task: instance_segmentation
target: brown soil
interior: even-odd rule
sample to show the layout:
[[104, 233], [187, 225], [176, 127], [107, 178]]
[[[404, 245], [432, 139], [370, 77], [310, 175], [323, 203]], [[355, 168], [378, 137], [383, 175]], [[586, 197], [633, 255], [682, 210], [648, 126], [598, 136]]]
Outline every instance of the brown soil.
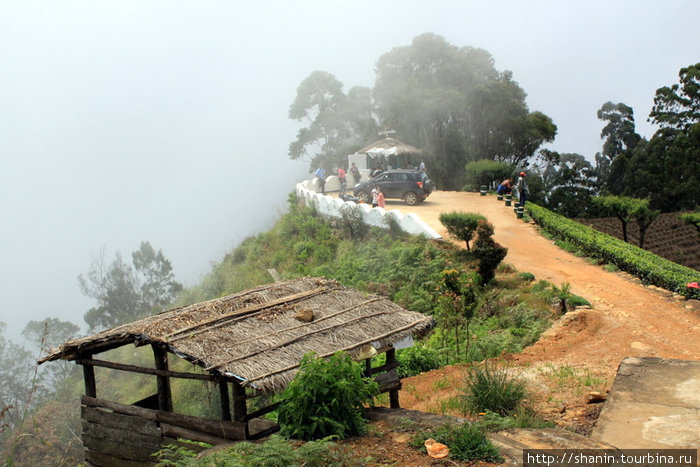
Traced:
[[[512, 207], [507, 207], [494, 196], [483, 197], [476, 193], [436, 191], [422, 204], [410, 208], [399, 200], [387, 200], [387, 210], [397, 209], [405, 214], [413, 212], [448, 240], [448, 235], [438, 219], [441, 212], [449, 211], [479, 212], [494, 225], [496, 241], [509, 249], [505, 261], [520, 271], [533, 273], [537, 280], [544, 280], [557, 285], [569, 282], [572, 292], [588, 300], [593, 307], [568, 313], [558, 320], [537, 342], [520, 353], [504, 357], [513, 372], [527, 379], [532, 393], [531, 405], [542, 415], [558, 424], [585, 434], [589, 432], [600, 409], [600, 404], [586, 404], [584, 398], [588, 392], [609, 390], [620, 362], [626, 356], [650, 356], [696, 360], [700, 358], [700, 314], [677, 296], [657, 289], [644, 286], [625, 273], [606, 271], [600, 266], [564, 251], [540, 234], [536, 226], [516, 218]], [[452, 366], [404, 379], [400, 399], [402, 407], [436, 413], [452, 413], [445, 402], [459, 393], [465, 367]], [[397, 456], [398, 465], [410, 465]]]

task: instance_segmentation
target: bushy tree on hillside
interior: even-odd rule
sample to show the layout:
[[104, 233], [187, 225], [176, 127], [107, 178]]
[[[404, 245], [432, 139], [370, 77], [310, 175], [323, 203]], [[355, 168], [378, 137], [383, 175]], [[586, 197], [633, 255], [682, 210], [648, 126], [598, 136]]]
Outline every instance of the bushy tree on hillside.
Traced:
[[700, 122], [700, 63], [679, 69], [679, 83], [657, 89], [654, 100], [654, 105], [649, 115], [649, 119], [663, 128], [668, 128], [686, 131], [694, 125]]
[[378, 111], [383, 124], [396, 130], [407, 142], [423, 149], [430, 167], [432, 178], [447, 189], [460, 189], [464, 183], [464, 168], [466, 163], [481, 159], [491, 159], [517, 165], [532, 156], [543, 142], [552, 141], [556, 133], [556, 127], [550, 118], [540, 112], [530, 113], [525, 103], [525, 93], [513, 79], [511, 71], [498, 72], [494, 67], [493, 59], [487, 51], [471, 47], [456, 47], [446, 42], [441, 36], [428, 33], [415, 38], [410, 46], [397, 47], [379, 58], [374, 93]]
[[322, 71], [314, 71], [297, 87], [297, 95], [289, 110], [289, 117], [306, 125], [298, 131], [296, 140], [289, 145], [289, 158], [298, 159], [306, 156], [310, 158], [310, 170], [323, 165], [328, 173], [334, 167], [347, 165], [346, 156], [376, 136], [377, 129], [370, 89], [359, 87], [352, 88], [347, 95], [343, 92], [343, 85], [333, 74]]
[[107, 266], [103, 250], [98, 258], [94, 258], [86, 277], [81, 274], [78, 278], [81, 290], [85, 295], [97, 301], [97, 306], [85, 313], [84, 318], [91, 332], [103, 328], [111, 327], [138, 319], [150, 313], [159, 311], [174, 299], [183, 286], [175, 281], [170, 261], [165, 258], [161, 250], [155, 251], [149, 242], [142, 242], [140, 248], [132, 254], [133, 266], [124, 262], [118, 251], [113, 261]]
[[439, 220], [445, 226], [449, 234], [460, 240], [465, 241], [467, 250], [470, 250], [470, 242], [476, 232], [479, 221], [483, 221], [487, 219], [479, 214], [475, 213], [453, 212], [440, 213]]

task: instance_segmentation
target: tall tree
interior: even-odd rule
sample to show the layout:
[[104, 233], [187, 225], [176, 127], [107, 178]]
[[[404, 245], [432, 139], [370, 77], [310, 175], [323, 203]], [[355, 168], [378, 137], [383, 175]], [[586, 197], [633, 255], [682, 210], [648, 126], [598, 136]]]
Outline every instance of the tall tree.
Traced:
[[0, 321], [0, 410], [5, 416], [0, 418], [0, 427], [6, 424], [10, 427], [15, 427], [23, 420], [25, 416], [41, 399], [45, 392], [40, 384], [36, 370], [36, 363], [30, 352], [21, 346], [6, 339], [4, 335], [6, 324]]
[[590, 162], [581, 155], [573, 153], [560, 154], [556, 153], [550, 153], [545, 167], [542, 173], [542, 177], [545, 193], [545, 207], [567, 217], [583, 217], [588, 214], [591, 203], [590, 198], [595, 192], [595, 179], [594, 170]]
[[597, 112], [598, 119], [608, 122], [601, 132], [601, 139], [605, 139], [602, 154], [612, 161], [617, 156], [627, 151], [634, 149], [641, 139], [641, 136], [635, 132], [635, 127], [634, 112], [632, 108], [623, 103], [614, 104], [608, 100]]
[[525, 93], [512, 78], [510, 71], [499, 72], [494, 68], [493, 57], [484, 50], [471, 47], [459, 48], [446, 42], [441, 36], [428, 33], [415, 38], [410, 46], [398, 47], [380, 57], [376, 66], [377, 76], [373, 92], [382, 125], [395, 129], [402, 140], [423, 149], [433, 179], [446, 188], [461, 188], [464, 183], [464, 168], [466, 163], [481, 159], [488, 159], [517, 163], [532, 155], [542, 142], [552, 140], [557, 129], [548, 117], [540, 113], [530, 114], [525, 103]]
[[107, 266], [103, 251], [92, 262], [86, 277], [81, 274], [78, 278], [82, 293], [97, 301], [97, 306], [89, 310], [84, 316], [90, 331], [114, 326], [140, 318], [151, 312], [159, 311], [163, 305], [171, 302], [182, 288], [180, 284], [174, 281], [171, 264], [164, 256], [160, 250], [156, 253], [148, 242], [143, 242], [138, 250], [132, 254], [133, 266], [122, 261], [121, 253], [117, 252], [113, 261]]
[[679, 84], [675, 84], [669, 87], [665, 86], [657, 90], [654, 99], [654, 105], [649, 116], [650, 120], [663, 128], [670, 128], [680, 130], [687, 130], [694, 124], [700, 122], [700, 62], [687, 67], [681, 68], [679, 72]]
[[333, 74], [321, 71], [315, 71], [302, 82], [297, 89], [297, 95], [289, 110], [289, 117], [306, 125], [298, 131], [296, 140], [289, 145], [289, 155], [290, 159], [310, 158], [310, 169], [323, 165], [328, 170], [335, 166], [346, 166], [345, 157], [350, 151], [354, 151], [371, 138], [376, 137], [376, 122], [370, 89], [359, 87], [352, 88], [347, 96], [343, 93], [343, 85]]
[[160, 249], [156, 252], [149, 242], [142, 242], [138, 250], [132, 253], [133, 264], [137, 273], [143, 277], [141, 285], [141, 299], [146, 306], [162, 308], [165, 305], [169, 304], [182, 289], [182, 285], [175, 280], [171, 263], [164, 255]]
[[[55, 318], [47, 318], [40, 321], [29, 320], [22, 333], [28, 343], [32, 345], [37, 355], [43, 355], [56, 348], [65, 342], [79, 335], [80, 328], [73, 323]], [[57, 383], [63, 380], [75, 370], [76, 366], [71, 362], [64, 360], [60, 360], [48, 365], [44, 365], [40, 368], [43, 378], [42, 378], [47, 388], [51, 388], [55, 387]]]

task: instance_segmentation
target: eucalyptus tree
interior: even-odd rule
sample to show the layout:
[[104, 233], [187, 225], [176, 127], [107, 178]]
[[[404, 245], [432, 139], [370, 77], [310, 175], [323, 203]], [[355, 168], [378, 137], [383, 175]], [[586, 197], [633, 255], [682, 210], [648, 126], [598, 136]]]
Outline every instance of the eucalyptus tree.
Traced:
[[542, 172], [542, 180], [544, 185], [545, 199], [545, 206], [549, 209], [570, 218], [586, 216], [589, 212], [591, 204], [590, 197], [596, 193], [596, 179], [594, 169], [590, 162], [581, 155], [573, 153], [560, 154], [552, 151], [548, 156], [548, 161]]
[[170, 261], [166, 259], [161, 250], [155, 251], [148, 242], [142, 242], [139, 250], [132, 253], [133, 265], [125, 262], [118, 251], [114, 258], [108, 265], [103, 250], [92, 262], [86, 276], [79, 275], [78, 279], [82, 293], [95, 300], [98, 304], [85, 313], [84, 318], [91, 331], [114, 326], [142, 318], [148, 314], [162, 310], [163, 306], [171, 303], [182, 289], [182, 285], [175, 281]]
[[361, 87], [353, 87], [346, 95], [343, 91], [343, 85], [333, 74], [322, 71], [314, 71], [298, 86], [296, 97], [289, 109], [289, 117], [306, 125], [298, 130], [297, 137], [289, 146], [288, 154], [291, 159], [309, 158], [311, 169], [323, 165], [328, 171], [335, 166], [345, 166], [345, 156], [376, 136], [377, 127], [370, 89]]
[[373, 92], [381, 124], [396, 130], [401, 139], [424, 150], [432, 177], [444, 188], [461, 188], [464, 182], [464, 165], [483, 158], [517, 164], [532, 156], [542, 143], [553, 140], [557, 128], [548, 117], [541, 113], [530, 113], [525, 103], [525, 93], [513, 79], [509, 71], [500, 72], [495, 69], [492, 56], [485, 50], [472, 47], [457, 47], [446, 42], [441, 36], [428, 33], [415, 38], [410, 46], [396, 47], [379, 58], [376, 69], [377, 76]]
[[679, 83], [657, 89], [654, 99], [654, 105], [649, 115], [649, 120], [663, 128], [670, 128], [680, 130], [687, 130], [693, 125], [700, 122], [700, 63], [679, 69]]

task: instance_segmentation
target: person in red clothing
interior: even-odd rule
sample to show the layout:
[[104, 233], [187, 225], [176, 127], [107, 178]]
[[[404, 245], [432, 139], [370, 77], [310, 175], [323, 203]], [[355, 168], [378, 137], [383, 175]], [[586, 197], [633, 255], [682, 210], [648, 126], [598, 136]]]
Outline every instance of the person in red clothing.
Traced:
[[337, 171], [337, 175], [340, 183], [340, 193], [344, 193], [347, 184], [346, 177], [346, 173], [342, 167], [339, 167]]
[[377, 187], [378, 192], [377, 197], [377, 203], [378, 207], [385, 208], [385, 197], [381, 189], [382, 188]]

